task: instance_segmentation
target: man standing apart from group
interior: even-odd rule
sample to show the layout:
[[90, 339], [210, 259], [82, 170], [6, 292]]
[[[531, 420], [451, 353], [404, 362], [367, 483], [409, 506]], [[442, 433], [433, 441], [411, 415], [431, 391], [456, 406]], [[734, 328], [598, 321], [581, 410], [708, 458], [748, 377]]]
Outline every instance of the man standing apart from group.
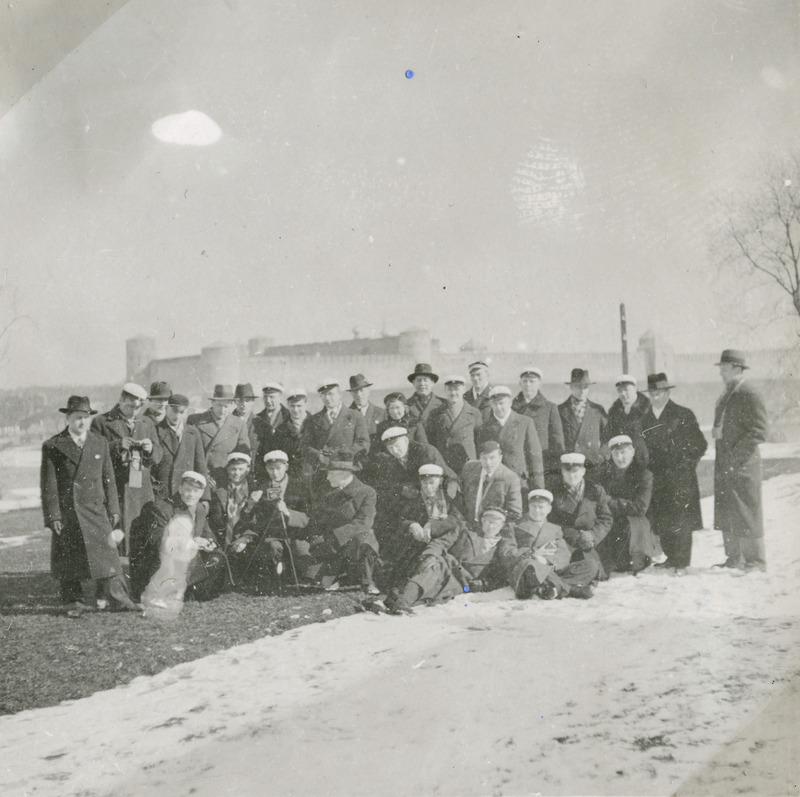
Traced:
[[750, 383], [746, 381], [744, 371], [748, 368], [744, 352], [730, 349], [723, 351], [718, 365], [725, 388], [716, 405], [712, 436], [716, 442], [716, 454], [714, 476], [715, 499], [714, 503], [715, 527], [722, 531], [727, 560], [717, 566], [727, 568], [744, 568], [745, 572], [766, 570], [765, 551], [763, 538], [762, 481], [761, 460], [758, 446], [767, 440], [768, 416], [762, 397]]

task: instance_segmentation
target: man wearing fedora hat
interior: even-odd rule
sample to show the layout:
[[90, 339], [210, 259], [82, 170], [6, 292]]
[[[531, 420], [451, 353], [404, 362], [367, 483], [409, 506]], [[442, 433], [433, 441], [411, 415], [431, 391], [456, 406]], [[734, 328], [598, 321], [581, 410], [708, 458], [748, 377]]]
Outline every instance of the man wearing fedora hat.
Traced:
[[648, 374], [648, 392], [651, 404], [642, 421], [643, 433], [649, 456], [649, 468], [653, 474], [653, 493], [648, 514], [653, 530], [667, 558], [664, 562], [657, 563], [656, 567], [674, 568], [677, 575], [685, 573], [691, 562], [692, 532], [703, 528], [697, 467], [708, 445], [694, 413], [688, 408], [677, 404], [670, 399], [671, 391], [674, 387], [664, 372]]
[[249, 452], [250, 448], [246, 425], [243, 419], [232, 414], [235, 403], [232, 385], [217, 384], [210, 399], [211, 407], [204, 412], [190, 415], [187, 421], [189, 425], [194, 426], [200, 433], [206, 460], [207, 471], [213, 482], [224, 476], [228, 455], [235, 449]]
[[124, 383], [118, 403], [108, 412], [98, 415], [93, 419], [91, 429], [108, 440], [122, 515], [122, 529], [125, 535], [124, 548], [126, 554], [129, 549], [129, 539], [131, 524], [140, 513], [145, 504], [155, 499], [151, 476], [151, 468], [162, 460], [163, 453], [156, 428], [152, 421], [141, 414], [148, 392], [136, 383]]
[[386, 410], [371, 403], [369, 399], [372, 385], [362, 373], [350, 376], [348, 392], [354, 397], [349, 409], [358, 410], [365, 419], [371, 447], [376, 443], [377, 427], [386, 416]]
[[251, 454], [255, 457], [258, 453], [259, 442], [256, 430], [252, 411], [256, 397], [251, 383], [240, 383], [236, 385], [234, 392], [234, 398], [236, 405], [233, 415], [244, 420]]
[[745, 379], [746, 359], [744, 352], [730, 349], [723, 351], [718, 365], [725, 388], [716, 405], [712, 435], [716, 442], [716, 453], [714, 475], [715, 498], [714, 503], [715, 527], [722, 531], [727, 559], [719, 566], [729, 568], [743, 568], [746, 572], [766, 569], [765, 552], [763, 537], [762, 476], [759, 445], [766, 441], [768, 432], [768, 416], [764, 402], [757, 390]]
[[196, 471], [207, 477], [206, 461], [200, 432], [196, 427], [186, 424], [189, 407], [189, 399], [181, 394], [172, 394], [167, 401], [166, 417], [157, 424], [156, 429], [163, 453], [162, 460], [151, 468], [151, 475], [156, 498], [166, 499], [178, 491], [182, 474], [187, 471]]
[[113, 610], [136, 609], [128, 596], [116, 543], [112, 536], [120, 521], [120, 509], [109, 445], [105, 438], [89, 431], [93, 411], [88, 397], [72, 395], [61, 411], [66, 417], [66, 428], [43, 443], [40, 481], [44, 524], [52, 531], [51, 554], [51, 573], [59, 582], [62, 601], [69, 606], [68, 615], [76, 617], [89, 608], [84, 601], [81, 582], [92, 578], [96, 583], [96, 597]]
[[150, 390], [148, 397], [148, 404], [144, 412], [144, 416], [150, 418], [156, 426], [165, 417], [167, 402], [172, 393], [170, 385], [165, 381], [157, 381], [151, 383]]
[[439, 381], [439, 376], [433, 372], [431, 364], [426, 363], [417, 363], [412, 373], [407, 376], [407, 380], [414, 386], [414, 392], [407, 402], [409, 414], [425, 427], [427, 435], [427, 421], [433, 411], [445, 404], [444, 400], [434, 395], [433, 391], [434, 385]]
[[571, 396], [558, 407], [562, 422], [565, 448], [565, 453], [579, 453], [585, 455], [587, 467], [591, 468], [603, 462], [605, 458], [602, 448], [602, 443], [608, 421], [606, 411], [601, 405], [589, 400], [589, 387], [595, 383], [591, 381], [588, 370], [580, 368], [573, 368], [569, 384]]

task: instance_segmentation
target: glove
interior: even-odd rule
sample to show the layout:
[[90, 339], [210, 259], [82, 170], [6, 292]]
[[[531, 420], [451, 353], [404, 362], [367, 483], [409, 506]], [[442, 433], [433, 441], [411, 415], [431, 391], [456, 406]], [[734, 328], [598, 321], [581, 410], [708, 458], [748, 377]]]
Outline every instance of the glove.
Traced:
[[579, 547], [583, 551], [588, 551], [593, 549], [595, 544], [593, 535], [589, 531], [585, 531], [585, 530], [580, 532], [578, 543]]
[[119, 513], [112, 513], [110, 518], [112, 529], [116, 529], [120, 527], [119, 526], [121, 521], [121, 517]]
[[51, 522], [50, 527], [56, 535], [60, 535], [63, 529], [63, 525], [62, 521], [55, 520]]

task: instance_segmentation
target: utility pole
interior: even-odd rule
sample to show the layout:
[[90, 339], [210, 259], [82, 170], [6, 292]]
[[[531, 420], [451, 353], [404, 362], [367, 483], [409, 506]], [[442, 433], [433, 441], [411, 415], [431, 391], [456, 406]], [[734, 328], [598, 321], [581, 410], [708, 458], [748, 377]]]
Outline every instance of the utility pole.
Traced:
[[622, 370], [626, 375], [629, 371], [627, 340], [626, 313], [624, 303], [620, 303], [620, 325], [621, 333], [622, 355]]

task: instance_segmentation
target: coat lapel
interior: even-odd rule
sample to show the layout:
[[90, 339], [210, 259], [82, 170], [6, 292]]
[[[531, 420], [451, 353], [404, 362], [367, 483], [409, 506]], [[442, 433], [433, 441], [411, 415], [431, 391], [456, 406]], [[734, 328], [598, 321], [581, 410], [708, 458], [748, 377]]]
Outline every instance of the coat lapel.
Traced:
[[[74, 463], [79, 466], [82, 456], [82, 451], [72, 439], [67, 429], [65, 429], [53, 440], [53, 445]], [[88, 446], [91, 433], [87, 434], [87, 446]]]

